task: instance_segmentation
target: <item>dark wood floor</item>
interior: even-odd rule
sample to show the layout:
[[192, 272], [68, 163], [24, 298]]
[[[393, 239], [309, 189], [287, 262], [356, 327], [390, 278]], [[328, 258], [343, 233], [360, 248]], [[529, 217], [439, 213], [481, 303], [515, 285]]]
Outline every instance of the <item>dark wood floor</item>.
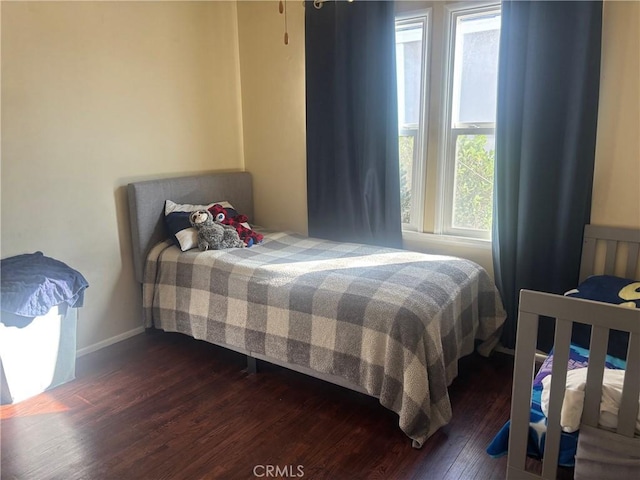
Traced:
[[380, 406], [375, 399], [291, 371], [261, 363], [259, 374], [247, 374], [244, 356], [184, 336], [159, 332], [140, 335], [77, 360], [77, 380], [18, 404], [0, 407], [1, 429], [1, 471], [3, 479], [239, 479], [274, 478], [276, 466], [291, 478], [320, 479], [504, 479], [506, 459], [491, 459], [485, 452], [486, 445], [508, 417], [513, 358], [498, 354], [488, 359], [473, 355], [461, 361], [461, 372], [449, 390], [454, 412], [452, 422], [430, 438], [421, 450], [411, 448], [410, 440], [398, 429], [396, 415]]

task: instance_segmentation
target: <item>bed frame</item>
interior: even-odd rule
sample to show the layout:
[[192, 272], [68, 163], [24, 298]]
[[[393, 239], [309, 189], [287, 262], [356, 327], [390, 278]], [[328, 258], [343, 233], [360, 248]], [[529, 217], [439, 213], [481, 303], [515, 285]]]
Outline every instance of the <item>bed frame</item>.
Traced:
[[[608, 462], [609, 453], [598, 454], [605, 461], [596, 460], [593, 451], [586, 454], [582, 447], [583, 437], [594, 438], [596, 443], [622, 455], [627, 452], [640, 456], [640, 438], [634, 436], [640, 390], [640, 309], [632, 309], [609, 304], [533, 291], [521, 290], [520, 297], [511, 410], [511, 421], [507, 467], [507, 479], [556, 479], [561, 430], [560, 417], [566, 379], [572, 328], [574, 322], [592, 326], [589, 362], [584, 406], [576, 461], [575, 478], [601, 478], [605, 471], [608, 479], [614, 474]], [[540, 316], [556, 318], [553, 364], [546, 438], [541, 476], [526, 470], [526, 456], [531, 398], [531, 388], [534, 372], [538, 323]], [[580, 282], [592, 274], [612, 274], [634, 279], [640, 278], [639, 252], [640, 242], [640, 230], [587, 225], [585, 229], [580, 274]], [[602, 394], [602, 382], [609, 329], [630, 332], [626, 371], [617, 429], [614, 433], [598, 427], [600, 398]], [[639, 468], [640, 460], [634, 460], [632, 468]], [[586, 461], [589, 467], [579, 465], [581, 461]], [[623, 474], [614, 478], [626, 478]]]

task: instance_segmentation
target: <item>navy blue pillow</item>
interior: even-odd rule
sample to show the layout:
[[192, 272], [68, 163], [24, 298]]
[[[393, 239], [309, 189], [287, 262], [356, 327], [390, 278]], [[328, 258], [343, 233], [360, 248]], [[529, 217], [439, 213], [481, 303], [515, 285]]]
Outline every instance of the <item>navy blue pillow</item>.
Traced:
[[[167, 232], [177, 246], [181, 248], [184, 251], [193, 247], [189, 242], [185, 243], [185, 238], [183, 238], [187, 233], [188, 229], [192, 229], [189, 219], [189, 217], [192, 212], [172, 212], [164, 217], [165, 225]], [[185, 246], [183, 249], [183, 242]]]
[[566, 293], [565, 295], [585, 299], [615, 304], [621, 304], [627, 307], [634, 308], [640, 308], [640, 282], [628, 279], [608, 275], [590, 276], [574, 290]]
[[[578, 298], [620, 305], [631, 308], [640, 308], [640, 282], [608, 275], [590, 276], [580, 284], [577, 289], [569, 291], [564, 295]], [[629, 333], [616, 330], [611, 330], [609, 334], [608, 353], [617, 358], [626, 359]], [[590, 341], [591, 327], [583, 324], [574, 324], [572, 343], [588, 349]]]

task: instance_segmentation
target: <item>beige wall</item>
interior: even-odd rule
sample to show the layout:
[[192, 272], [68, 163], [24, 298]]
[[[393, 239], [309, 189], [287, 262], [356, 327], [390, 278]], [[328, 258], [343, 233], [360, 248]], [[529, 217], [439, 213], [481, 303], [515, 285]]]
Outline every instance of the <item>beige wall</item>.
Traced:
[[245, 164], [246, 170], [253, 174], [255, 215], [258, 224], [281, 230], [291, 230], [307, 234], [306, 174], [306, 130], [304, 62], [304, 8], [301, 1], [288, 1], [287, 6], [289, 45], [284, 45], [284, 16], [278, 14], [278, 1], [240, 1], [238, 5], [238, 23], [241, 70]]
[[139, 286], [133, 281], [125, 185], [133, 180], [207, 170], [243, 168], [243, 157], [236, 4], [232, 2], [171, 3], [167, 2], [122, 3], [118, 2], [2, 2], [2, 36], [1, 257], [38, 250], [67, 263], [84, 274], [90, 283], [78, 324], [78, 348], [83, 348], [141, 327]]
[[640, 227], [640, 1], [615, 1], [607, 0], [604, 4], [601, 87], [599, 110], [595, 174], [593, 190], [592, 223], [608, 225]]

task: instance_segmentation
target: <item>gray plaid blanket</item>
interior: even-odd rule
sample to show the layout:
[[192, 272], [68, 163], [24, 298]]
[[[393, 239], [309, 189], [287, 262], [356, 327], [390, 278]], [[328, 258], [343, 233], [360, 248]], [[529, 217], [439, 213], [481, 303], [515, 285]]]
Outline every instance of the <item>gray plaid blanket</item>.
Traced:
[[168, 241], [154, 246], [147, 259], [143, 292], [145, 325], [265, 355], [279, 361], [303, 366], [322, 373], [339, 376], [377, 397], [382, 405], [399, 414], [399, 426], [413, 441], [414, 447], [419, 448], [429, 436], [450, 420], [452, 414], [447, 388], [457, 374], [458, 358], [472, 352], [475, 339], [483, 341], [478, 350], [486, 354], [495, 346], [505, 315], [499, 295], [486, 271], [472, 261], [405, 251], [314, 239], [286, 233], [266, 234], [263, 244], [249, 248], [201, 252], [196, 250], [182, 252]]

